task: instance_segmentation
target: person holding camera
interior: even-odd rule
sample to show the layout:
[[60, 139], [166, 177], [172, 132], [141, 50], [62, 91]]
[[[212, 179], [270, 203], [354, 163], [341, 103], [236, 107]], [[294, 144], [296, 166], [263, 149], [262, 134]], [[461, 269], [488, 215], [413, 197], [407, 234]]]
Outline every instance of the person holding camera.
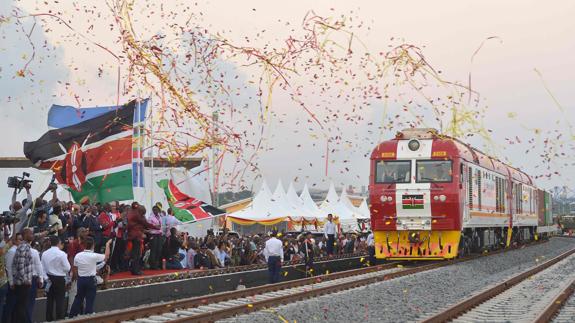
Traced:
[[36, 219], [35, 224], [32, 228], [34, 234], [35, 240], [40, 239], [45, 237], [50, 233], [52, 232], [52, 227], [49, 226], [47, 219], [47, 212], [43, 209], [41, 209], [36, 212]]
[[27, 197], [22, 203], [16, 200], [18, 194], [18, 190], [17, 186], [14, 190], [12, 198], [12, 203], [10, 209], [11, 212], [13, 212], [18, 221], [15, 227], [15, 232], [21, 232], [27, 222], [27, 214], [28, 210], [32, 207], [33, 201], [32, 196], [30, 192], [31, 184], [27, 183], [24, 187], [26, 191]]

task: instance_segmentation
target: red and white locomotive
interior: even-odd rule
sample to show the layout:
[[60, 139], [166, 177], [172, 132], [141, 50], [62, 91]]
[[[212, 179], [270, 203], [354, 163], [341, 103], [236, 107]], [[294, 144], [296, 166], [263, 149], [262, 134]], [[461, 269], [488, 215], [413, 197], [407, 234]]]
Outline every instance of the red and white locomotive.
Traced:
[[377, 259], [447, 259], [485, 247], [507, 245], [513, 240], [533, 239], [552, 230], [551, 201], [548, 193], [537, 189], [527, 174], [479, 151], [457, 139], [439, 135], [435, 129], [406, 129], [396, 135], [394, 139], [380, 143], [371, 153], [370, 200], [371, 224], [375, 239]]

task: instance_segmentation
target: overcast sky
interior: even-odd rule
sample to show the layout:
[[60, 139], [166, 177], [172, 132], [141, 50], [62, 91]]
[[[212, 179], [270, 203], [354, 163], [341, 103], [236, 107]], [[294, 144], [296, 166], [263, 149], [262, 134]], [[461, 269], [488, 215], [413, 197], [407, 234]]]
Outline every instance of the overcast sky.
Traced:
[[[204, 27], [214, 32], [225, 30], [228, 38], [241, 43], [245, 35], [254, 40], [253, 46], [276, 43], [290, 35], [291, 29], [297, 27], [309, 9], [323, 16], [346, 15], [364, 21], [363, 33], [356, 35], [372, 52], [385, 51], [391, 37], [422, 47], [426, 58], [450, 80], [466, 83], [470, 70], [473, 78], [473, 88], [481, 94], [481, 106], [486, 106], [485, 127], [493, 130], [492, 136], [499, 146], [497, 151], [514, 164], [530, 173], [544, 173], [538, 168], [545, 164], [526, 141], [533, 136], [533, 130], [567, 132], [567, 121], [575, 122], [575, 22], [575, 1], [554, 1], [553, 5], [540, 1], [333, 1], [199, 1], [192, 11], [203, 14]], [[22, 156], [22, 142], [35, 140], [47, 130], [46, 122], [47, 112], [51, 104], [94, 106], [115, 104], [115, 59], [101, 51], [70, 40], [70, 31], [53, 21], [41, 28], [36, 28], [31, 37], [33, 44], [48, 44], [51, 50], [38, 50], [42, 57], [35, 57], [30, 66], [33, 75], [22, 78], [15, 75], [32, 55], [31, 44], [13, 20], [0, 23], [0, 126], [6, 138], [0, 142], [2, 156]], [[338, 106], [340, 116], [326, 126], [339, 129], [342, 138], [335, 153], [329, 156], [328, 173], [325, 177], [325, 155], [326, 145], [317, 129], [307, 123], [308, 115], [285, 94], [278, 93], [273, 102], [273, 113], [267, 121], [264, 137], [267, 150], [258, 155], [259, 172], [273, 187], [280, 178], [286, 183], [295, 178], [299, 189], [305, 181], [318, 188], [327, 188], [329, 181], [358, 186], [367, 185], [369, 169], [368, 156], [375, 143], [392, 136], [393, 132], [382, 132], [378, 130], [387, 114], [382, 101], [362, 110], [363, 119], [352, 124], [342, 115], [352, 106]], [[8, 16], [15, 5], [28, 13], [59, 12], [62, 17], [69, 17], [72, 26], [116, 53], [120, 53], [116, 34], [107, 27], [114, 22], [104, 1], [93, 1], [93, 13], [78, 12], [72, 2], [0, 0], [0, 15]], [[544, 187], [575, 184], [574, 151], [570, 148], [564, 148], [565, 158], [553, 166], [560, 175], [538, 183]], [[152, 32], [167, 22], [156, 15], [147, 16], [145, 3], [138, 1], [139, 24], [145, 23]], [[483, 41], [492, 36], [499, 37], [485, 42], [471, 66], [471, 57]], [[504, 138], [517, 138], [521, 142], [509, 147]], [[256, 116], [258, 108], [254, 106], [245, 115]], [[33, 21], [24, 19], [24, 28], [29, 31]], [[320, 115], [328, 110], [320, 105], [315, 112]], [[573, 145], [573, 139], [565, 135], [566, 144]], [[248, 170], [248, 187], [254, 175]], [[482, 146], [481, 140], [475, 138], [472, 144]], [[257, 33], [265, 29], [266, 33], [256, 38]], [[547, 90], [551, 92], [560, 107], [555, 102]]]

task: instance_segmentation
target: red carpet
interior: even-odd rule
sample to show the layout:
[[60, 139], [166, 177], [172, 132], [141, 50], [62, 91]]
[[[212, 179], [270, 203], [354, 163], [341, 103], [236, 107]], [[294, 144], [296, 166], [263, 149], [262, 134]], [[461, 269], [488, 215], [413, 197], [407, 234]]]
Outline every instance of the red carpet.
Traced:
[[143, 270], [143, 275], [138, 276], [134, 275], [132, 275], [129, 271], [117, 273], [109, 277], [109, 281], [120, 280], [124, 279], [148, 277], [162, 275], [179, 272], [188, 272], [191, 270], [182, 269], [178, 269], [180, 270]]

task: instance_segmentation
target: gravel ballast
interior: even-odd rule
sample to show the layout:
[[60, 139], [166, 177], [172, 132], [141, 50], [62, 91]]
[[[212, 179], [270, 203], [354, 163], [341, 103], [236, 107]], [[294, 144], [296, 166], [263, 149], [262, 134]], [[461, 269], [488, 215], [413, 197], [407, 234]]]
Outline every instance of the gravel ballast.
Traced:
[[497, 283], [575, 247], [575, 239], [567, 238], [553, 238], [549, 242], [449, 266], [425, 272], [333, 294], [294, 303], [225, 320], [225, 322], [312, 322], [316, 321], [333, 322], [410, 322], [422, 320], [484, 289], [488, 286]]

